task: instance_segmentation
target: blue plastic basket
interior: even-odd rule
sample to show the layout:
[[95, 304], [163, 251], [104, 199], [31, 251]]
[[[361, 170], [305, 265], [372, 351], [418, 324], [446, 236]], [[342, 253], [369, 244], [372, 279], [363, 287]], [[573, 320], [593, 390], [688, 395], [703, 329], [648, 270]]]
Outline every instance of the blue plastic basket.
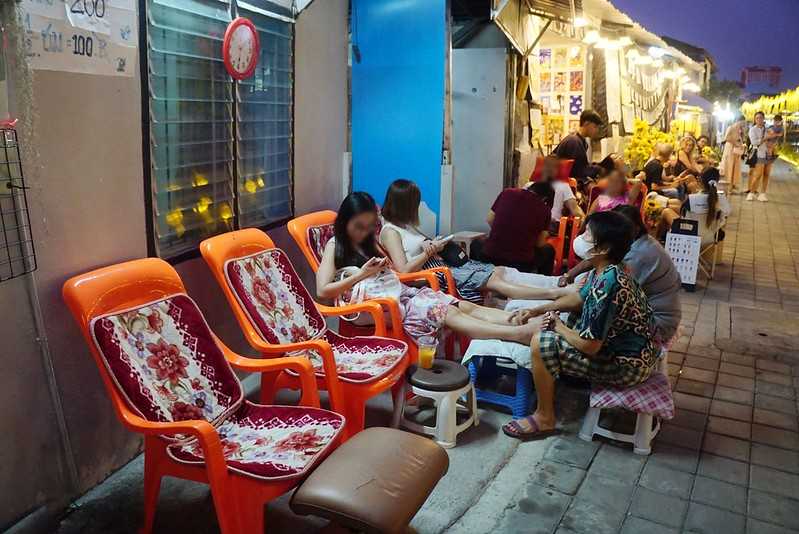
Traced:
[[[468, 362], [468, 368], [472, 382], [475, 386], [477, 400], [505, 407], [511, 410], [514, 418], [525, 417], [531, 413], [531, 396], [534, 388], [532, 374], [528, 369], [517, 366], [512, 360], [490, 356], [475, 356]], [[477, 384], [489, 382], [494, 383], [502, 376], [515, 376], [515, 395], [509, 395], [490, 390], [480, 389]], [[515, 368], [497, 365], [497, 359], [512, 364]]]

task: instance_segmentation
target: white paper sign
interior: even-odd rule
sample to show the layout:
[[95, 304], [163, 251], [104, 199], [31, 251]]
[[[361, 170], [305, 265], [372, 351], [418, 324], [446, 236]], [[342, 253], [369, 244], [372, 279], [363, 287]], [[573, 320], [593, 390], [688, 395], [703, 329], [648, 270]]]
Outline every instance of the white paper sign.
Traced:
[[116, 76], [131, 76], [135, 75], [138, 34], [135, 0], [23, 0], [21, 4], [23, 12], [23, 22], [26, 33], [27, 58], [31, 67], [38, 70], [52, 70]]

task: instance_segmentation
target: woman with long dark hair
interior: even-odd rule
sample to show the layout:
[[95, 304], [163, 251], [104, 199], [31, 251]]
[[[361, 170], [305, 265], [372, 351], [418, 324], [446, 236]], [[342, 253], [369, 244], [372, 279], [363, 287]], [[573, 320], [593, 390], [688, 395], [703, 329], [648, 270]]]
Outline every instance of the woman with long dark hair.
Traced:
[[[413, 181], [398, 179], [390, 185], [381, 211], [384, 222], [379, 239], [398, 272], [414, 272], [434, 265], [443, 265], [439, 256], [446, 244], [444, 240], [430, 239], [418, 229], [421, 194], [417, 185]], [[512, 299], [554, 299], [565, 293], [561, 288], [543, 289], [511, 282], [506, 277], [508, 272], [506, 268], [470, 259], [463, 265], [450, 268], [459, 292], [464, 299], [476, 302], [482, 300], [481, 292], [489, 289]]]
[[[323, 298], [335, 298], [349, 291], [358, 283], [372, 277], [391, 264], [377, 243], [378, 211], [376, 203], [367, 192], [354, 192], [347, 196], [341, 204], [334, 226], [334, 236], [326, 245], [317, 275], [317, 294]], [[429, 287], [417, 288], [403, 285], [399, 301], [405, 331], [413, 338], [429, 335], [436, 335], [443, 326], [477, 339], [499, 339], [527, 344], [539, 328], [540, 320], [521, 325], [511, 323], [512, 313], [481, 306], [457, 299], [440, 291], [435, 291]], [[344, 269], [356, 267], [353, 275], [343, 278], [337, 275]]]
[[658, 229], [656, 233], [661, 240], [669, 230], [676, 219], [683, 217], [699, 221], [699, 235], [703, 237], [703, 244], [708, 243], [724, 223], [724, 218], [732, 211], [727, 198], [718, 191], [717, 186], [720, 178], [719, 170], [714, 167], [709, 167], [701, 173], [699, 181], [701, 189], [689, 195], [679, 211], [668, 208], [663, 211]]

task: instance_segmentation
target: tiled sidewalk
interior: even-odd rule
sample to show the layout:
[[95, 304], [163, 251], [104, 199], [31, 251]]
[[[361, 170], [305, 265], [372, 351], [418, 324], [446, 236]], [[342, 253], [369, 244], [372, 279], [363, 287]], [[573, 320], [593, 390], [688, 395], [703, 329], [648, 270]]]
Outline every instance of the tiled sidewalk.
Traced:
[[761, 308], [775, 313], [799, 311], [799, 248], [798, 213], [790, 199], [799, 198], [799, 180], [786, 166], [778, 164], [769, 194], [771, 203], [745, 202], [741, 196], [732, 197], [734, 211], [728, 228], [723, 262], [714, 280], [694, 293], [683, 293], [682, 336], [669, 354], [669, 375], [675, 388], [676, 418], [664, 424], [650, 458], [636, 457], [628, 448], [605, 442], [583, 443], [575, 437], [579, 421], [572, 423], [569, 434], [553, 441], [543, 461], [532, 470], [524, 495], [503, 514], [497, 532], [556, 532], [560, 534], [640, 534], [693, 533], [716, 534], [780, 534], [799, 531], [799, 353], [793, 365], [768, 358], [722, 351], [715, 346], [717, 332], [720, 309], [729, 305]]
[[[790, 365], [773, 359], [768, 351], [746, 355], [717, 349], [717, 338], [735, 339], [729, 321], [730, 307], [758, 308], [772, 313], [776, 321], [799, 309], [799, 213], [791, 199], [799, 198], [799, 177], [781, 164], [770, 189], [771, 203], [744, 202], [740, 196], [733, 197], [734, 212], [728, 225], [724, 259], [713, 282], [693, 293], [682, 293], [682, 336], [669, 354], [669, 373], [675, 386], [676, 418], [664, 424], [650, 457], [634, 456], [630, 447], [597, 440], [589, 444], [576, 438], [586, 408], [586, 391], [560, 384], [557, 405], [566, 433], [540, 442], [520, 443], [504, 436], [499, 428], [510, 417], [485, 406], [480, 425], [459, 436], [457, 447], [449, 450], [450, 468], [411, 525], [420, 533], [477, 534], [485, 533], [576, 534], [774, 534], [799, 533], [799, 429], [797, 417], [799, 392], [799, 353]], [[142, 463], [139, 457], [75, 503], [58, 530], [59, 534], [126, 534], [135, 532], [142, 518]], [[208, 487], [168, 478], [162, 490], [156, 520], [156, 532], [218, 532]], [[311, 534], [325, 527], [322, 520], [292, 515], [286, 495], [268, 505], [268, 533]], [[390, 420], [391, 406], [387, 395], [370, 401], [368, 424], [385, 425]], [[630, 427], [634, 419], [625, 415], [617, 422]]]

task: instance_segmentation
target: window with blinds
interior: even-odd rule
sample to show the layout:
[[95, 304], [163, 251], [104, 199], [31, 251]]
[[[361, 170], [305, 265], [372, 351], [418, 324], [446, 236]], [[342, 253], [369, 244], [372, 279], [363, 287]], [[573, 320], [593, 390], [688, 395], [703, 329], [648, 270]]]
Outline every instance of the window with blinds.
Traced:
[[[264, 0], [249, 3], [214, 0], [147, 0], [147, 57], [150, 112], [150, 143], [153, 238], [158, 256], [170, 258], [195, 249], [200, 241], [212, 235], [242, 227], [265, 226], [292, 215], [292, 180], [293, 26], [289, 12]], [[225, 70], [222, 55], [222, 42], [226, 28], [236, 12], [252, 20], [259, 32], [261, 51], [255, 74], [249, 79], [235, 83]]]

